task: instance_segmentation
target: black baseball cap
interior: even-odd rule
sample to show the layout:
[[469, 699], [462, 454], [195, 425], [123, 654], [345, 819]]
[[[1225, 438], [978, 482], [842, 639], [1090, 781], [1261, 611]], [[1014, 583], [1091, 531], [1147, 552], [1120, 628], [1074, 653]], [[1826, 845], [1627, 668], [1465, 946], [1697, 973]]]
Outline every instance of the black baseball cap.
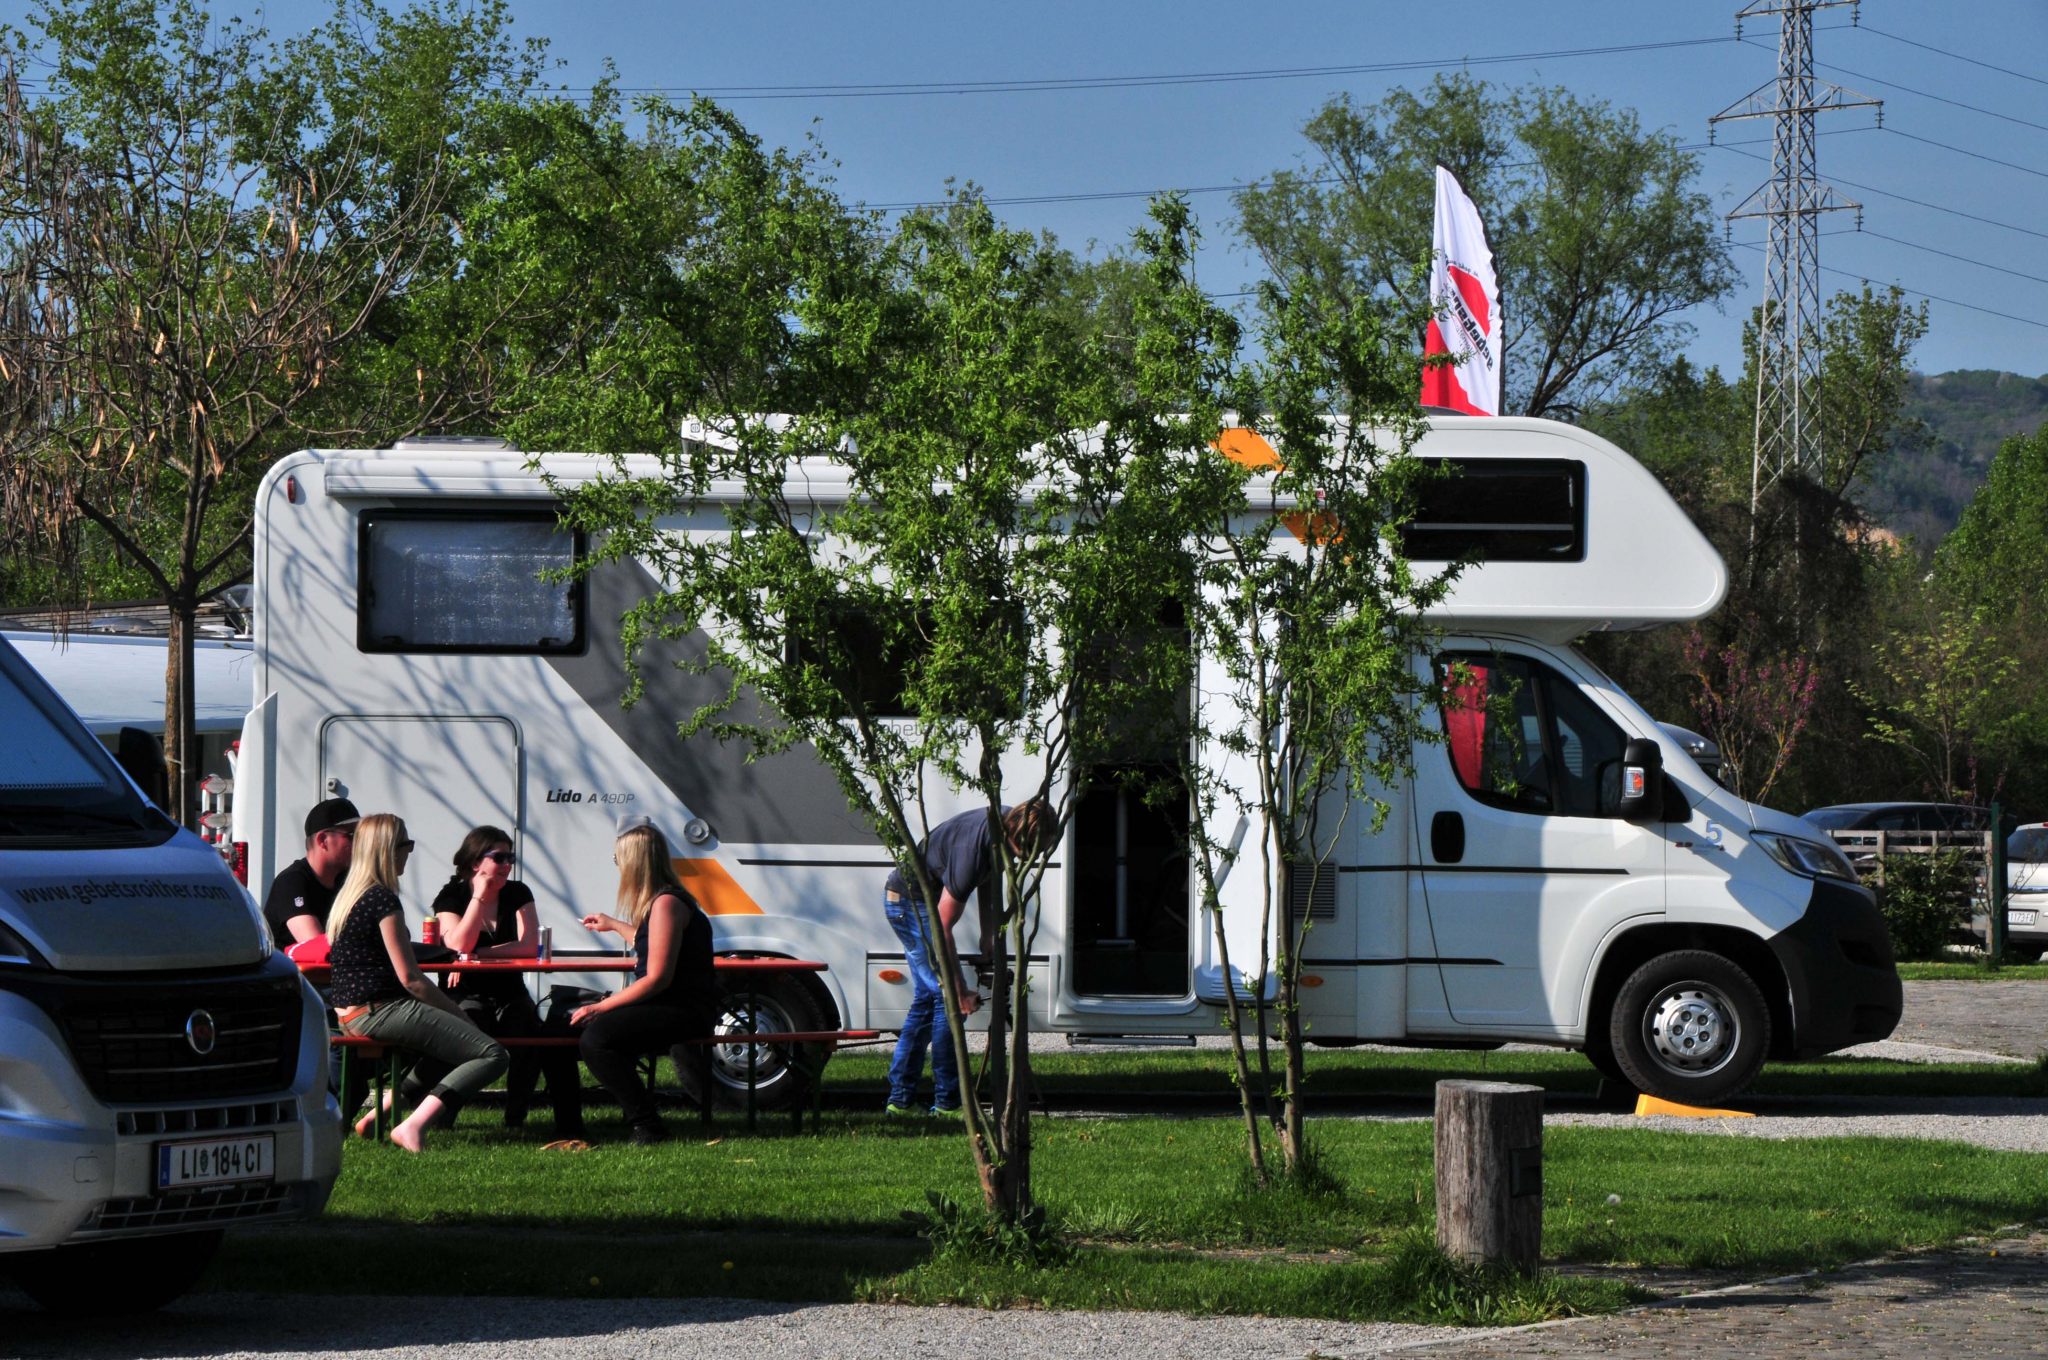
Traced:
[[305, 833], [308, 838], [320, 832], [352, 828], [361, 818], [355, 805], [347, 798], [331, 798], [318, 803], [309, 813], [305, 822]]

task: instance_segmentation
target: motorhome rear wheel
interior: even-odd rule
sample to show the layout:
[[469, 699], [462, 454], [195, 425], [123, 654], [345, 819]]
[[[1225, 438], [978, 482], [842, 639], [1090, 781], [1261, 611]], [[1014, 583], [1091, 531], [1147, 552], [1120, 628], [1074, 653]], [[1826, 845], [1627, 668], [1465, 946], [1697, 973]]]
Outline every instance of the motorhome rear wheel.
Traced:
[[[734, 1040], [714, 1046], [709, 1070], [718, 1107], [743, 1110], [747, 1100], [749, 1049], [755, 1066], [755, 1098], [757, 1110], [778, 1111], [797, 1108], [809, 1100], [812, 1081], [828, 1054], [826, 1045], [747, 1044], [743, 1037], [750, 1033], [800, 1033], [832, 1028], [826, 1017], [829, 1012], [803, 977], [768, 977], [729, 990], [714, 1032]], [[701, 1101], [696, 1074], [686, 1068], [680, 1073], [682, 1088], [693, 1101]]]

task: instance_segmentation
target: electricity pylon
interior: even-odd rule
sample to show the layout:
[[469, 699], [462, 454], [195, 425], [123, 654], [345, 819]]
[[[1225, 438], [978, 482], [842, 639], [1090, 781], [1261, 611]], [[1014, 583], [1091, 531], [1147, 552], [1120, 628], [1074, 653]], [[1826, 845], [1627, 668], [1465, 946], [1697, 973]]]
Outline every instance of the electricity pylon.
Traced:
[[1820, 351], [1816, 335], [1821, 313], [1818, 217], [1825, 212], [1855, 210], [1861, 226], [1861, 207], [1817, 176], [1814, 120], [1817, 113], [1867, 106], [1882, 110], [1882, 102], [1813, 77], [1813, 11], [1847, 3], [1854, 10], [1859, 0], [1753, 0], [1736, 15], [1738, 36], [1744, 19], [1777, 14], [1781, 21], [1777, 77], [1710, 119], [1710, 126], [1733, 119], [1774, 118], [1773, 176], [1727, 214], [1728, 221], [1762, 216], [1771, 223], [1764, 303], [1759, 318], [1757, 386], [1752, 481], [1752, 518], [1765, 489], [1787, 473], [1818, 478], [1822, 459], [1816, 410]]

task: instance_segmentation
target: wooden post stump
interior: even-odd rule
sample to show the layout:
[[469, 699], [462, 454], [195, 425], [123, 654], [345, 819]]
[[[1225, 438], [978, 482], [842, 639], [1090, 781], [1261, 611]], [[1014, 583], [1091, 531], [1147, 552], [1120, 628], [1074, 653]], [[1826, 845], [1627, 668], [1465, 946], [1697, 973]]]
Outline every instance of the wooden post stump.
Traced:
[[1527, 1275], [1537, 1270], [1541, 1243], [1542, 1187], [1542, 1087], [1464, 1079], [1437, 1082], [1435, 1108], [1435, 1174], [1438, 1247], [1451, 1257], [1475, 1263], [1508, 1265]]

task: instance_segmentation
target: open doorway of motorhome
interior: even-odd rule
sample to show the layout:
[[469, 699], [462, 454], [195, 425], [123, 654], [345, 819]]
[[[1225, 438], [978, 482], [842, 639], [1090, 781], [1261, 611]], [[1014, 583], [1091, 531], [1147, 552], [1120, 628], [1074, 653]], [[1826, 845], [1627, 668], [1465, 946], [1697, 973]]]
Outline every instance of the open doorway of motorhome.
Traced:
[[1187, 800], [1169, 771], [1154, 765], [1101, 768], [1078, 800], [1073, 817], [1072, 908], [1068, 935], [1074, 991], [1083, 996], [1185, 996], [1189, 990], [1191, 948]]

